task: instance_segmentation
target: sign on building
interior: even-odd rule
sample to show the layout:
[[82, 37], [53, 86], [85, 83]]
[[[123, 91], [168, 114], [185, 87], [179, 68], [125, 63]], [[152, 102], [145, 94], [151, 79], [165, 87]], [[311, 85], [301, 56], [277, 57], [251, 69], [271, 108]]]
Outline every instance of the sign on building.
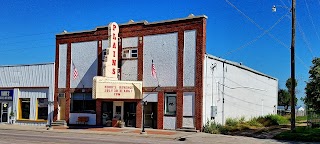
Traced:
[[0, 100], [3, 101], [12, 101], [13, 99], [13, 90], [0, 90]]
[[106, 78], [107, 77], [95, 76], [93, 80], [93, 99], [142, 99], [142, 81], [111, 81]]

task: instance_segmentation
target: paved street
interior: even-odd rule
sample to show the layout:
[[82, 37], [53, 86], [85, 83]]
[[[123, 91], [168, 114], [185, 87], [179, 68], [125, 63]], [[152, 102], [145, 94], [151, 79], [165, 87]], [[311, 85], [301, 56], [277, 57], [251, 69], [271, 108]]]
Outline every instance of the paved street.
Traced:
[[[127, 144], [131, 143], [148, 144], [154, 143], [159, 144], [177, 144], [184, 143], [191, 144], [193, 143], [200, 144], [266, 144], [273, 143], [271, 144], [280, 143], [298, 143], [296, 142], [281, 142], [276, 140], [270, 139], [260, 139], [248, 137], [237, 136], [233, 136], [214, 134], [186, 132], [164, 130], [150, 129], [145, 129], [148, 133], [145, 135], [138, 134], [142, 129], [132, 128], [108, 128], [80, 127], [76, 128], [64, 127], [56, 127], [52, 130], [46, 130], [46, 127], [37, 126], [15, 125], [0, 124], [0, 144], [32, 144], [36, 143], [53, 144], [61, 143], [68, 144], [94, 144], [98, 143], [119, 144]], [[185, 138], [185, 141], [179, 141], [180, 138]]]
[[283, 143], [275, 140], [265, 139], [259, 139], [246, 137], [234, 136], [218, 135], [214, 135], [202, 133], [190, 133], [189, 135], [185, 135], [186, 141], [180, 141], [176, 139], [156, 137], [131, 135], [133, 136], [123, 135], [118, 135], [95, 133], [78, 133], [66, 132], [44, 131], [30, 131], [26, 130], [24, 131], [18, 130], [8, 129], [6, 130], [0, 130], [0, 144], [9, 144], [7, 143], [16, 144], [28, 144], [35, 143], [54, 144], [58, 143], [71, 144], [94, 144], [98, 143], [119, 144], [127, 144], [132, 143], [147, 144], [155, 143], [162, 144], [170, 144], [189, 143], [193, 143], [210, 144], [214, 143], [233, 144], [238, 144], [242, 143], [249, 144], [258, 144], [279, 143]]

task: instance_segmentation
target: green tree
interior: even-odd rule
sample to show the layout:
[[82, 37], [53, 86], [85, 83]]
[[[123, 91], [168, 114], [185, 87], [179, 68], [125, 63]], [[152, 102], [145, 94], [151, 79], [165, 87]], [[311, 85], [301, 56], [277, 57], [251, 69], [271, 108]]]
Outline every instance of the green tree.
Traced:
[[278, 94], [278, 105], [280, 106], [284, 106], [284, 109], [287, 110], [289, 105], [290, 105], [290, 94], [287, 90], [283, 89], [279, 89]]
[[318, 112], [320, 112], [320, 58], [316, 58], [312, 60], [312, 65], [309, 71], [309, 81], [308, 81], [305, 89], [306, 95], [306, 96], [304, 99], [305, 104], [310, 108]]
[[[290, 77], [286, 82], [286, 84], [287, 90], [283, 89], [279, 89], [278, 94], [278, 105], [280, 106], [284, 106], [284, 109], [287, 110], [288, 110], [288, 108], [291, 104], [291, 93], [290, 95], [291, 89], [291, 81], [292, 81]], [[295, 98], [295, 107], [297, 103], [297, 100], [299, 99]], [[297, 81], [295, 81], [295, 88], [297, 85]], [[297, 92], [296, 90], [295, 94]]]

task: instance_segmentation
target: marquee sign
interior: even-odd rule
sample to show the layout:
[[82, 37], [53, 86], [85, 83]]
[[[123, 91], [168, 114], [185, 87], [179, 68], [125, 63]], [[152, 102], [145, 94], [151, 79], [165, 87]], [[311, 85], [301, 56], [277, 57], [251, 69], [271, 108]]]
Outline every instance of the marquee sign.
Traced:
[[114, 80], [118, 80], [118, 42], [119, 26], [114, 22], [113, 22], [109, 24], [108, 29], [108, 34], [109, 46], [110, 47], [106, 48], [107, 52], [106, 58], [108, 59], [104, 62], [104, 73], [103, 71], [104, 76], [110, 79]]
[[0, 90], [0, 100], [5, 101], [12, 101], [13, 99], [13, 90]]
[[106, 99], [142, 99], [142, 81], [111, 81], [106, 78], [107, 77], [96, 76], [93, 80], [93, 99], [101, 99], [99, 98]]

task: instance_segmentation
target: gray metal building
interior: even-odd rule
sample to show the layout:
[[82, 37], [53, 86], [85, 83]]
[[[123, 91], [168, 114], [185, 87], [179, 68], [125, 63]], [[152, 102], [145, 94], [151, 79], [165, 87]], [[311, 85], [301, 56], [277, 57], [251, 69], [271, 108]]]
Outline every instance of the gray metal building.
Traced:
[[52, 101], [53, 103], [54, 69], [54, 63], [46, 63], [42, 64], [22, 65], [0, 66], [0, 119], [0, 123], [9, 123], [14, 122], [15, 124], [28, 125], [46, 125], [52, 117], [53, 105], [51, 106]]

